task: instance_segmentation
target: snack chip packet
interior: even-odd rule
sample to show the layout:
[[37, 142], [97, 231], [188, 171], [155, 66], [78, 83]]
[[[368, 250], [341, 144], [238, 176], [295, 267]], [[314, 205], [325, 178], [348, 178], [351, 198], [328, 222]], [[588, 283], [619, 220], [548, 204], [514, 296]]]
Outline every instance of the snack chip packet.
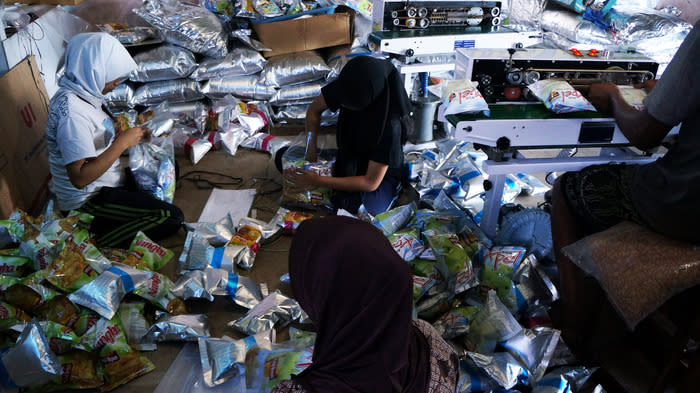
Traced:
[[388, 236], [388, 239], [394, 249], [399, 255], [403, 259], [408, 262], [413, 260], [419, 256], [425, 249], [425, 246], [418, 233], [417, 229], [413, 228], [405, 228], [394, 233]]
[[456, 294], [463, 292], [478, 285], [479, 281], [473, 269], [470, 257], [457, 236], [453, 233], [445, 233], [430, 229], [422, 233], [426, 238], [436, 257], [440, 271], [446, 279], [448, 283], [448, 290]]
[[156, 272], [152, 272], [154, 273], [146, 280], [144, 284], [134, 289], [134, 294], [148, 301], [157, 307], [163, 310], [167, 310], [168, 306], [176, 296], [170, 292], [174, 286], [173, 282], [166, 276]]
[[4, 330], [19, 323], [25, 322], [29, 322], [32, 318], [22, 310], [8, 303], [2, 302], [0, 300], [0, 330]]
[[161, 247], [146, 236], [143, 232], [139, 231], [132, 242], [127, 256], [121, 263], [133, 267], [151, 271], [158, 271], [171, 260], [174, 254], [171, 250]]
[[560, 80], [543, 79], [527, 86], [533, 94], [544, 104], [546, 108], [555, 113], [559, 114], [580, 111], [596, 111], [595, 107], [578, 91], [571, 86], [568, 82]]
[[57, 357], [61, 367], [61, 373], [52, 381], [47, 384], [40, 387], [35, 391], [40, 392], [62, 391], [68, 389], [94, 389], [98, 388], [104, 384], [104, 376], [101, 368], [98, 364], [98, 360], [96, 354], [80, 350], [75, 350]]
[[[52, 321], [39, 321], [38, 323], [48, 341], [49, 347], [53, 353], [60, 355], [68, 352], [74, 349], [84, 349], [81, 343], [81, 340], [73, 330], [68, 327]], [[27, 324], [17, 324], [10, 329], [21, 333], [23, 331]]]
[[477, 307], [471, 306], [454, 308], [440, 317], [433, 325], [436, 330], [444, 339], [449, 340], [467, 333], [469, 330], [470, 319], [479, 311]]
[[495, 290], [500, 300], [511, 310], [516, 310], [516, 293], [514, 284], [512, 280], [515, 271], [526, 256], [526, 249], [522, 247], [502, 246], [495, 246], [485, 252], [482, 257], [483, 263], [483, 267], [480, 272], [481, 287], [484, 295], [490, 290]]
[[240, 146], [247, 148], [270, 153], [273, 158], [276, 154], [281, 148], [291, 145], [291, 141], [290, 140], [264, 133], [256, 133], [242, 142]]
[[313, 346], [302, 348], [298, 348], [295, 344], [290, 342], [288, 345], [283, 344], [277, 345], [269, 350], [257, 348], [250, 350], [246, 360], [246, 381], [248, 388], [254, 391], [265, 392], [271, 391], [280, 381], [288, 379], [293, 375], [297, 375], [307, 368], [312, 363], [313, 351]]
[[98, 274], [85, 260], [77, 245], [72, 241], [68, 240], [63, 243], [63, 247], [61, 251], [47, 268], [47, 281], [63, 291], [72, 292], [81, 288], [88, 283], [98, 277]]
[[276, 326], [285, 326], [292, 321], [300, 319], [303, 313], [301, 308], [297, 301], [282, 295], [278, 290], [271, 293], [258, 304], [250, 310], [244, 316], [237, 320], [229, 322], [227, 326], [232, 327], [245, 334], [253, 335], [259, 332], [272, 329]]
[[122, 323], [128, 344], [133, 348], [139, 351], [153, 351], [157, 349], [155, 343], [142, 343], [141, 341], [150, 327], [150, 325], [144, 316], [144, 303], [140, 302], [136, 302], [132, 303], [122, 303], [118, 309], [118, 317]]
[[489, 289], [486, 301], [483, 308], [476, 313], [470, 321], [470, 329], [465, 339], [465, 343], [469, 349], [476, 352], [485, 353], [493, 352], [498, 342], [506, 341], [520, 332], [522, 327], [510, 312], [499, 299], [495, 291]]
[[4, 292], [4, 297], [7, 302], [23, 310], [31, 311], [37, 308], [47, 301], [58, 295], [59, 293], [51, 289], [40, 284], [24, 284], [18, 283], [7, 288]]
[[410, 204], [397, 207], [393, 209], [376, 215], [372, 220], [372, 224], [383, 232], [385, 236], [389, 236], [405, 226], [411, 219], [414, 215], [417, 209], [415, 202], [411, 202]]
[[58, 295], [45, 302], [34, 311], [34, 316], [41, 320], [49, 320], [72, 328], [79, 319], [79, 308], [65, 295]]
[[273, 219], [272, 222], [281, 227], [285, 233], [293, 233], [298, 227], [300, 223], [304, 221], [313, 217], [313, 214], [297, 211], [291, 211], [288, 209], [280, 207], [276, 215]]
[[61, 374], [61, 367], [56, 356], [51, 350], [47, 339], [37, 321], [34, 321], [26, 325], [15, 345], [2, 354], [1, 360], [10, 379], [14, 384], [20, 387], [28, 387], [41, 385], [51, 381], [57, 376]]
[[232, 378], [245, 374], [245, 365], [246, 355], [251, 348], [270, 349], [275, 339], [275, 330], [268, 330], [240, 340], [233, 340], [227, 337], [221, 339], [213, 338], [199, 338], [198, 343], [201, 363], [204, 376], [204, 383], [210, 387], [214, 387], [223, 383]]
[[260, 246], [260, 241], [273, 235], [278, 230], [276, 227], [252, 218], [247, 217], [241, 219], [239, 223], [239, 227], [237, 231], [226, 246], [227, 250], [231, 250], [234, 256], [234, 262], [240, 267], [244, 269], [249, 269], [253, 267], [255, 257]]
[[24, 276], [26, 274], [29, 267], [32, 263], [30, 259], [19, 255], [19, 249], [14, 249], [10, 250], [0, 250], [0, 274], [5, 276], [20, 277]]
[[441, 92], [440, 97], [445, 108], [444, 115], [467, 113], [475, 113], [482, 112], [485, 116], [490, 116], [490, 111], [488, 105], [472, 80], [458, 80], [456, 81], [446, 81], [436, 86], [441, 87]]
[[468, 355], [474, 363], [488, 375], [492, 378], [497, 381], [499, 385], [506, 389], [510, 389], [518, 385], [528, 385], [530, 380], [530, 376], [528, 372], [510, 353], [504, 352], [496, 352], [489, 355], [473, 352], [468, 352]]
[[186, 314], [176, 315], [162, 314], [148, 330], [142, 338], [142, 342], [147, 343], [151, 343], [167, 341], [197, 341], [202, 337], [210, 337], [208, 317], [203, 314]]
[[558, 343], [561, 331], [545, 327], [537, 327], [533, 329], [523, 329], [518, 334], [501, 344], [504, 348], [527, 368], [531, 377], [530, 382], [534, 386], [544, 375]]

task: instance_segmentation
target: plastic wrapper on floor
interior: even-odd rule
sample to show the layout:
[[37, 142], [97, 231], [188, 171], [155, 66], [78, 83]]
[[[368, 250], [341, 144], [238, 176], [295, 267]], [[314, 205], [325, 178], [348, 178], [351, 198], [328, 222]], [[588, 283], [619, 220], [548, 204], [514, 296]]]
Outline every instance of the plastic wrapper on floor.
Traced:
[[236, 329], [245, 334], [253, 335], [263, 331], [285, 326], [292, 321], [300, 319], [303, 312], [296, 300], [287, 297], [278, 292], [273, 292], [240, 319], [228, 323], [228, 326]]
[[140, 86], [135, 92], [132, 100], [132, 104], [137, 105], [142, 105], [147, 106], [156, 105], [166, 101], [177, 103], [197, 100], [203, 97], [199, 90], [199, 86], [196, 81], [189, 79], [177, 79], [173, 80], [152, 82]]
[[224, 58], [228, 52], [227, 47], [227, 41], [221, 23], [215, 14], [204, 8], [182, 3], [176, 0], [147, 0], [142, 7], [133, 11], [159, 30], [167, 42], [182, 46], [194, 52], [213, 58]]
[[197, 66], [194, 56], [191, 52], [186, 49], [172, 45], [163, 45], [151, 50], [135, 55], [134, 60], [137, 64], [138, 68], [129, 75], [129, 80], [140, 82], [147, 82], [185, 78], [190, 75]]

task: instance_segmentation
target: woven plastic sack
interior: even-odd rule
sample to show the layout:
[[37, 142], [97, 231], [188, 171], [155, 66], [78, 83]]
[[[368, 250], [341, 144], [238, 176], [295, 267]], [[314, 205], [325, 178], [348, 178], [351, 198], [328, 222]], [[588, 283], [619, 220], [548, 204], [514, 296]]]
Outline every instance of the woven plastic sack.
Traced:
[[700, 250], [692, 244], [667, 238], [641, 226], [630, 222], [622, 222], [614, 227], [586, 237], [564, 248], [563, 253], [585, 272], [597, 279], [611, 303], [631, 329], [674, 295], [700, 283]]

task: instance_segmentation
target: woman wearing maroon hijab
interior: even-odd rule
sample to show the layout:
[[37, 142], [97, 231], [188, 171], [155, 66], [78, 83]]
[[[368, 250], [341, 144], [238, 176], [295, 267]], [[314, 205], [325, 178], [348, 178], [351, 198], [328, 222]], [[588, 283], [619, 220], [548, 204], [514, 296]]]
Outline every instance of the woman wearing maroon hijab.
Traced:
[[272, 393], [298, 392], [321, 393], [423, 393], [427, 392], [454, 393], [456, 389], [458, 360], [456, 355], [427, 322], [411, 319], [412, 307], [412, 281], [407, 263], [399, 257], [383, 234], [370, 224], [346, 217], [328, 217], [308, 220], [301, 224], [292, 243], [289, 260], [290, 282], [297, 300], [313, 321], [317, 332], [312, 364], [301, 374], [279, 384]]

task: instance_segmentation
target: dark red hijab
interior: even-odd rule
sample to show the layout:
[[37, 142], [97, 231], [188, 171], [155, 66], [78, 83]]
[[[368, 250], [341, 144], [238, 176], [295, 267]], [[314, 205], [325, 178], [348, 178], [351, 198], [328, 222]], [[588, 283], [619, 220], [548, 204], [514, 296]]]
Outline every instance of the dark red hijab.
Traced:
[[399, 257], [383, 234], [370, 224], [347, 217], [327, 217], [308, 220], [300, 225], [291, 245], [289, 263], [291, 285], [297, 300], [313, 321], [317, 331], [312, 365], [294, 379], [311, 392], [321, 393], [326, 392], [340, 393], [351, 392], [375, 393], [422, 392], [427, 390], [429, 363], [429, 349], [426, 339], [411, 325], [412, 299], [412, 282], [407, 263]]

